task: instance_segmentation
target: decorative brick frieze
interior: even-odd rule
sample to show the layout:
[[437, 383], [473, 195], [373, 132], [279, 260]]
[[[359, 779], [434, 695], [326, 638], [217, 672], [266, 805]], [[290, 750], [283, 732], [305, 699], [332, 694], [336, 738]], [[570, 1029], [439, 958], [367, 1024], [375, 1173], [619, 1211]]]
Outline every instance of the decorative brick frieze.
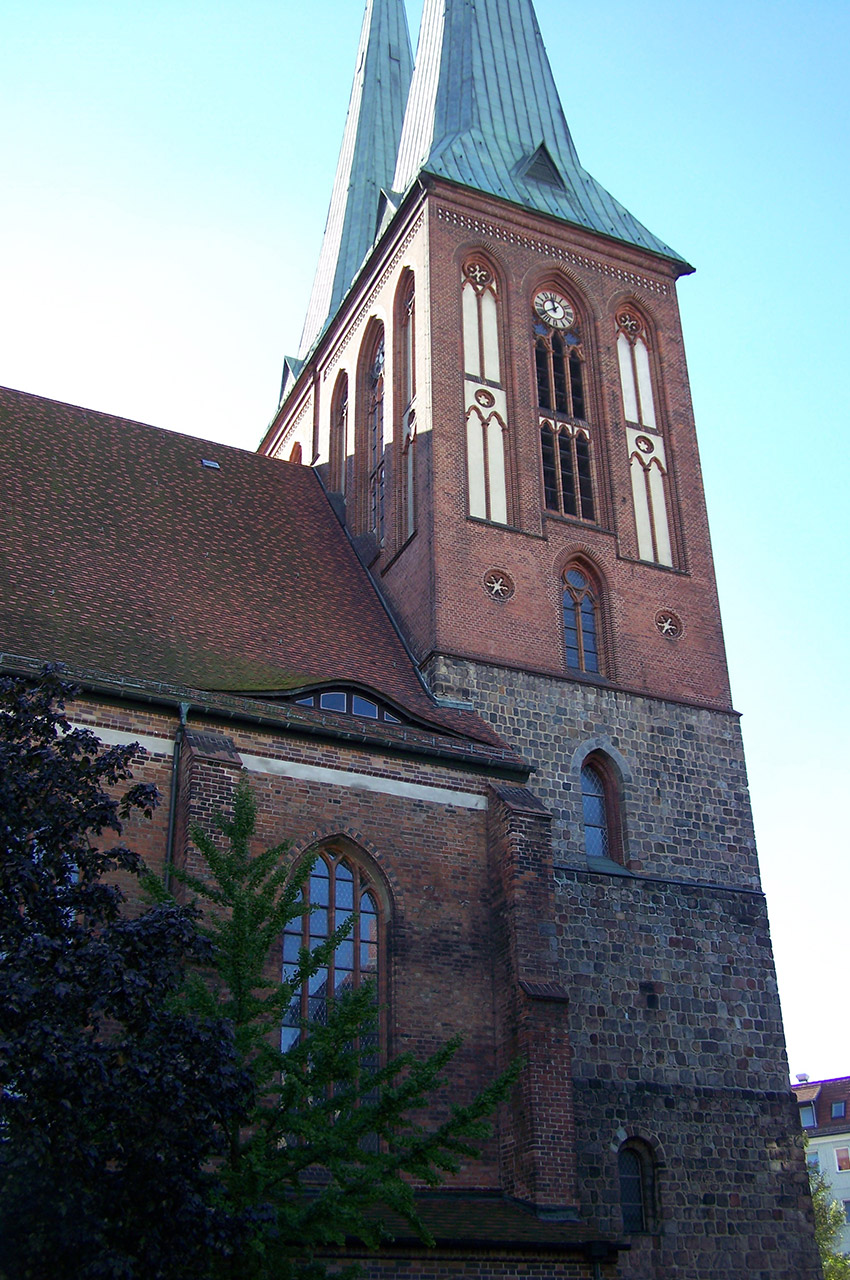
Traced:
[[469, 216], [452, 209], [437, 205], [436, 213], [439, 220], [487, 238], [528, 249], [538, 254], [600, 273], [632, 288], [641, 288], [655, 294], [666, 296], [671, 292], [667, 282], [653, 279], [575, 252], [555, 243], [540, 240], [511, 229], [508, 225]]

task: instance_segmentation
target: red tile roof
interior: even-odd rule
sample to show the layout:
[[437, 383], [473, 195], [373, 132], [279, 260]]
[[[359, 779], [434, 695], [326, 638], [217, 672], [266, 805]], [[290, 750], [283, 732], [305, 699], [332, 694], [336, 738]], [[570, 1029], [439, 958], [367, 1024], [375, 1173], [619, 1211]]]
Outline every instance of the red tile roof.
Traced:
[[[819, 1081], [809, 1081], [792, 1085], [792, 1089], [799, 1104], [810, 1102], [813, 1104], [816, 1123], [814, 1127], [807, 1126], [807, 1132], [811, 1133], [816, 1129], [819, 1134], [850, 1132], [850, 1076]], [[844, 1108], [845, 1116], [832, 1117], [832, 1104], [841, 1102], [845, 1104]]]
[[[501, 746], [498, 737], [474, 715], [439, 707], [422, 687], [413, 663], [331, 509], [315, 474], [308, 468], [15, 391], [0, 388], [0, 533], [4, 554], [0, 576], [0, 651], [108, 672], [116, 676], [230, 694], [267, 694], [317, 682], [350, 682], [378, 693], [416, 720], [438, 730]], [[218, 469], [203, 466], [204, 459], [219, 463]]]

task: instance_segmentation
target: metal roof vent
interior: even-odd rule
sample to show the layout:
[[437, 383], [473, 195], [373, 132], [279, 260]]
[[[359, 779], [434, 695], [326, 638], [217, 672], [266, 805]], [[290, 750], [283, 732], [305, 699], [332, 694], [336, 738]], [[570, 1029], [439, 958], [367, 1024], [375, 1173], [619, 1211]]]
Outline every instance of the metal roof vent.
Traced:
[[796, 1078], [799, 1083], [807, 1083], [810, 1077], [808, 1073], [798, 1073]]
[[216, 461], [210, 459], [202, 458], [201, 461], [202, 466], [209, 469], [217, 470], [221, 470], [220, 464]]
[[523, 177], [564, 190], [564, 183], [560, 173], [545, 144], [541, 144], [531, 157], [523, 172]]

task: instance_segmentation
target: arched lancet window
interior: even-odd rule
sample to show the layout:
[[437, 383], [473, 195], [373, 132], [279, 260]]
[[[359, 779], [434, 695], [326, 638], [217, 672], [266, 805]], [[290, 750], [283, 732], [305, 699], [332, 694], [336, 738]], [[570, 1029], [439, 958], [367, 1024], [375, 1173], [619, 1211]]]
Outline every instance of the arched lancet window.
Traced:
[[[383, 917], [376, 888], [365, 870], [342, 850], [333, 847], [321, 850], [302, 892], [306, 912], [288, 923], [283, 935], [283, 975], [285, 979], [292, 973], [301, 946], [313, 950], [352, 915], [356, 915], [352, 931], [331, 956], [327, 964], [296, 992], [284, 1016], [281, 1031], [281, 1048], [285, 1051], [300, 1039], [302, 1022], [326, 1024], [329, 1003], [335, 996], [368, 980], [375, 983], [377, 1001], [379, 985], [382, 981]], [[358, 1046], [366, 1066], [378, 1066], [380, 1038], [377, 1032], [362, 1038]]]
[[409, 538], [415, 530], [416, 363], [415, 284], [413, 273], [408, 270], [403, 275], [398, 289], [395, 314], [397, 331], [399, 416], [400, 429], [395, 434], [399, 441], [398, 456], [399, 505], [400, 515], [399, 526], [402, 540]]
[[643, 320], [635, 311], [623, 310], [617, 316], [617, 348], [624, 407], [626, 421], [653, 429], [657, 426], [646, 330]]
[[469, 515], [497, 523], [507, 523], [508, 516], [506, 459], [507, 401], [502, 381], [500, 345], [500, 302], [496, 278], [492, 269], [481, 257], [473, 256], [464, 263], [462, 274], [463, 345], [464, 351], [468, 497]]
[[647, 1233], [657, 1229], [656, 1210], [655, 1162], [651, 1151], [645, 1142], [630, 1138], [621, 1147], [617, 1156], [620, 1197], [624, 1231], [629, 1234]]
[[545, 508], [559, 514], [589, 521], [596, 519], [593, 485], [590, 427], [587, 423], [588, 411], [585, 383], [585, 357], [579, 324], [573, 305], [563, 294], [551, 289], [538, 291], [534, 301], [532, 324]]
[[600, 605], [598, 588], [584, 565], [572, 564], [566, 570], [563, 577], [563, 606], [566, 666], [573, 670], [591, 673], [599, 673], [601, 669], [600, 658]]
[[331, 491], [344, 494], [346, 489], [346, 471], [348, 448], [348, 374], [343, 371], [338, 376], [334, 390], [331, 411], [329, 457], [330, 467], [329, 482]]
[[358, 452], [362, 451], [358, 467], [358, 501], [361, 511], [358, 527], [373, 534], [379, 546], [383, 544], [385, 528], [385, 486], [386, 482], [384, 421], [385, 401], [385, 348], [384, 325], [376, 323], [362, 353], [359, 369], [359, 382], [358, 411], [362, 414], [358, 435]]
[[617, 313], [617, 347], [626, 429], [639, 556], [644, 560], [669, 566], [674, 565], [667, 506], [667, 466], [665, 445], [659, 428], [653, 391], [647, 331], [644, 321], [635, 310], [627, 309]]
[[591, 764], [585, 764], [581, 771], [581, 788], [586, 851], [589, 857], [610, 857], [610, 841], [605, 786], [603, 779], [599, 771]]

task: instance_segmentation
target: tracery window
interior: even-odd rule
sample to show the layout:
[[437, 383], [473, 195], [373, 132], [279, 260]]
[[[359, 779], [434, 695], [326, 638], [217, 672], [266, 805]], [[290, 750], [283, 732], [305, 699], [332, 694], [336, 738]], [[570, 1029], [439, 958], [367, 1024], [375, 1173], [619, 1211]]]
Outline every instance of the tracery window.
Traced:
[[343, 371], [338, 376], [335, 387], [331, 411], [330, 444], [330, 472], [329, 479], [331, 491], [344, 494], [346, 487], [346, 469], [348, 426], [348, 375]]
[[416, 379], [415, 302], [415, 284], [413, 274], [407, 271], [400, 282], [396, 313], [399, 366], [398, 384], [400, 396], [400, 430], [397, 434], [400, 444], [398, 465], [400, 508], [400, 529], [402, 540], [409, 538], [415, 530], [415, 497]]
[[496, 277], [490, 265], [480, 256], [472, 256], [464, 265], [462, 273], [463, 346], [464, 354], [468, 500], [470, 516], [498, 523], [508, 523], [508, 510], [506, 461], [507, 401], [502, 381], [500, 346], [500, 301]]
[[585, 359], [579, 326], [573, 307], [561, 294], [549, 290], [539, 292], [534, 302], [533, 337], [545, 508], [556, 513], [588, 521], [596, 520], [590, 428], [587, 423], [587, 402], [585, 388]]
[[545, 502], [546, 509], [592, 521], [595, 517], [589, 435], [586, 429], [570, 423], [553, 421], [544, 418], [541, 422], [541, 449]]
[[563, 581], [563, 608], [566, 662], [568, 668], [589, 673], [600, 673], [600, 620], [598, 591], [589, 574], [583, 567], [573, 564], [565, 571]]
[[659, 429], [654, 396], [646, 324], [636, 310], [624, 309], [617, 314], [617, 347], [630, 467], [639, 557], [654, 563], [673, 566], [673, 557], [667, 506], [668, 475], [665, 444]]
[[[343, 850], [332, 847], [321, 850], [301, 893], [305, 913], [289, 922], [284, 931], [282, 975], [285, 981], [293, 972], [302, 946], [313, 952], [353, 915], [352, 931], [317, 972], [297, 990], [284, 1014], [281, 1032], [281, 1047], [285, 1052], [302, 1037], [304, 1022], [323, 1025], [327, 1022], [329, 1003], [344, 990], [358, 988], [365, 980], [374, 982], [377, 1002], [379, 985], [382, 979], [383, 923], [379, 899], [374, 885], [365, 870]], [[380, 1037], [377, 1031], [361, 1036], [358, 1046], [364, 1067], [373, 1068], [379, 1065]]]

